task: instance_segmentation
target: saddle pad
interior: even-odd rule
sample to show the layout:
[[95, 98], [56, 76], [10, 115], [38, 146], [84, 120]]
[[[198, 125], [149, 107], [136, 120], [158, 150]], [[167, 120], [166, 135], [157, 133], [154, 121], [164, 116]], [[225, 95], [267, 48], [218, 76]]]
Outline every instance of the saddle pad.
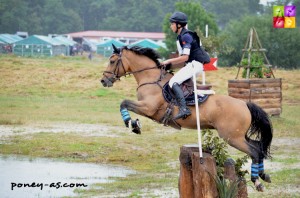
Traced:
[[[167, 82], [163, 87], [162, 92], [163, 95], [165, 100], [166, 100], [166, 102], [170, 103], [174, 97], [172, 96], [175, 94], [173, 94], [171, 89], [168, 84]], [[194, 93], [191, 94], [185, 97], [186, 102], [188, 106], [192, 106], [196, 104], [195, 103]], [[201, 95], [203, 94], [199, 95], [198, 93], [198, 104], [200, 104], [206, 101], [206, 99], [210, 96], [208, 95]], [[176, 105], [178, 106], [177, 102], [175, 102], [175, 106]], [[175, 99], [174, 101], [176, 101]]]

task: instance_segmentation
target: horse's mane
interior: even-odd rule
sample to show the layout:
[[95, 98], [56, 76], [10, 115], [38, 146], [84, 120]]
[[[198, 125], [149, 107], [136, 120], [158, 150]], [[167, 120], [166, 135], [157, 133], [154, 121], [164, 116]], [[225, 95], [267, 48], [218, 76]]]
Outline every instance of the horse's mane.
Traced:
[[135, 54], [142, 55], [146, 56], [155, 62], [158, 67], [160, 64], [159, 60], [157, 60], [161, 57], [160, 56], [156, 51], [150, 48], [145, 48], [137, 46], [134, 46], [129, 48], [126, 46], [125, 45], [124, 49], [129, 50], [135, 53]]

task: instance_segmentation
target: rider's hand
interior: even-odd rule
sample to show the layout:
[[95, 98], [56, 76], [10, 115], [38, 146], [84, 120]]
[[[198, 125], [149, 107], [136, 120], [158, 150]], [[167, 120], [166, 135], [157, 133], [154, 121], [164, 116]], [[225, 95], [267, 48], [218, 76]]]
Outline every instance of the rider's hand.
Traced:
[[172, 64], [166, 61], [165, 61], [161, 63], [159, 67], [159, 68], [163, 68], [165, 71], [166, 69], [166, 71], [171, 69]]

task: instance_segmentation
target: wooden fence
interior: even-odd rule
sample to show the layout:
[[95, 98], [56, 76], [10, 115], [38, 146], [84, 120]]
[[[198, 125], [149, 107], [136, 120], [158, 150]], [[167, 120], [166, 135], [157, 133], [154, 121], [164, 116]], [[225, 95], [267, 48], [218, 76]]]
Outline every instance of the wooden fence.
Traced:
[[228, 92], [229, 96], [240, 99], [247, 102], [252, 102], [263, 108], [269, 115], [275, 115], [277, 116], [281, 114], [282, 110], [282, 82], [280, 78], [278, 79], [255, 79], [233, 80], [228, 80]]

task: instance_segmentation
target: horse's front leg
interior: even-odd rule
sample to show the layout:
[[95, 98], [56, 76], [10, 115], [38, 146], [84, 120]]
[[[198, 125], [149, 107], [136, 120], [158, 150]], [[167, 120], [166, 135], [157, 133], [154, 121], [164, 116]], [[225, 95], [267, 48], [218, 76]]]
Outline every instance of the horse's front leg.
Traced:
[[140, 134], [141, 132], [141, 125], [139, 120], [138, 119], [134, 120], [132, 120], [128, 111], [131, 111], [137, 114], [144, 116], [149, 116], [150, 110], [149, 112], [149, 108], [146, 102], [144, 101], [139, 101], [123, 100], [120, 106], [120, 110], [122, 117], [123, 120], [126, 126], [127, 127], [131, 127], [133, 132], [137, 134]]

